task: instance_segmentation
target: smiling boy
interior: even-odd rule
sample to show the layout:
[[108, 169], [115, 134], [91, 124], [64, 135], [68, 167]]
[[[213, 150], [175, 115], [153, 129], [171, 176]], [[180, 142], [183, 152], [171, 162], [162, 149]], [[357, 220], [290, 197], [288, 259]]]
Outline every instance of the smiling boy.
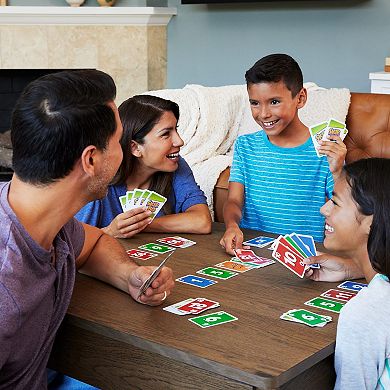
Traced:
[[294, 59], [284, 54], [272, 54], [259, 60], [245, 74], [250, 105], [253, 118], [264, 130], [239, 137], [236, 142], [229, 183], [228, 198], [224, 207], [225, 233], [220, 242], [228, 254], [234, 254], [232, 249], [241, 249], [243, 240], [243, 234], [240, 228], [246, 228], [279, 234], [286, 234], [294, 231], [301, 234], [311, 234], [316, 241], [322, 241], [324, 232], [324, 219], [318, 211], [326, 198], [331, 196], [334, 180], [340, 174], [346, 153], [346, 147], [338, 136], [329, 137], [329, 141], [321, 141], [320, 153], [326, 154], [327, 158], [318, 158], [307, 127], [299, 119], [297, 111], [305, 105], [307, 96], [300, 67]]

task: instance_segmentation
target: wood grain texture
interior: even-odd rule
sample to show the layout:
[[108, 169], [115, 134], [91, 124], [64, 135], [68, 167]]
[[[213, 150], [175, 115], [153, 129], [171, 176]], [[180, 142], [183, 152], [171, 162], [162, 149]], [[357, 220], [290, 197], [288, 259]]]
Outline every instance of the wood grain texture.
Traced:
[[[189, 316], [180, 317], [163, 311], [161, 307], [146, 307], [135, 302], [126, 294], [103, 283], [82, 275], [78, 275], [72, 301], [67, 314], [66, 327], [88, 332], [83, 336], [86, 340], [88, 334], [94, 335], [90, 353], [98, 350], [95, 363], [90, 362], [91, 366], [119, 367], [119, 373], [124, 368], [104, 350], [111, 341], [120, 352], [130, 356], [134, 353], [154, 357], [150, 364], [158, 366], [166, 359], [165, 369], [168, 374], [170, 364], [186, 367], [190, 366], [197, 374], [192, 376], [200, 379], [205, 372], [218, 378], [226, 378], [227, 383], [244, 384], [262, 389], [281, 388], [292, 389], [291, 383], [300, 383], [305, 376], [309, 385], [311, 380], [306, 373], [316, 372], [317, 389], [332, 388], [334, 381], [333, 366], [322, 362], [331, 360], [334, 349], [336, 328], [338, 315], [321, 310], [311, 309], [321, 314], [331, 315], [334, 321], [322, 328], [312, 328], [278, 319], [281, 314], [292, 308], [309, 308], [302, 303], [335, 286], [338, 283], [320, 283], [298, 278], [279, 263], [260, 269], [252, 270], [225, 281], [221, 280], [216, 285], [202, 289], [177, 282], [172, 295], [164, 302], [164, 307], [189, 297], [204, 297], [220, 302], [220, 309], [239, 317], [237, 321], [203, 330], [188, 321]], [[218, 243], [223, 233], [223, 225], [214, 223], [212, 235], [182, 235], [197, 242], [195, 246], [184, 249], [177, 249], [167, 265], [173, 269], [176, 277], [192, 274], [203, 267], [214, 265], [230, 258], [222, 249]], [[128, 240], [120, 240], [125, 248], [134, 248], [168, 235], [144, 233]], [[56, 346], [54, 364], [68, 346], [60, 343]], [[141, 263], [156, 266], [164, 256], [159, 256]], [[267, 249], [254, 249], [257, 254], [270, 258], [271, 252]], [[258, 236], [259, 232], [246, 231], [245, 239]], [[150, 388], [140, 378], [140, 388]], [[143, 368], [145, 375], [153, 369]], [[70, 364], [72, 359], [68, 359], [66, 365]], [[78, 349], [72, 344], [71, 349]], [[145, 358], [145, 364], [150, 360]]]

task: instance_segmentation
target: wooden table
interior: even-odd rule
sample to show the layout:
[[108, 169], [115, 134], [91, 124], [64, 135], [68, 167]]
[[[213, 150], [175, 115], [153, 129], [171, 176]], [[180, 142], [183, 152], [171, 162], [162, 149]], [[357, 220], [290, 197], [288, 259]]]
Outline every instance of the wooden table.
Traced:
[[[161, 307], [147, 307], [137, 303], [124, 293], [106, 284], [83, 275], [78, 275], [71, 304], [53, 350], [50, 366], [60, 371], [104, 389], [312, 389], [331, 389], [334, 383], [333, 356], [338, 315], [326, 311], [313, 309], [318, 313], [331, 315], [334, 321], [322, 328], [314, 328], [278, 319], [281, 314], [292, 308], [307, 308], [303, 303], [337, 284], [313, 282], [296, 276], [277, 262], [262, 269], [252, 270], [204, 289], [177, 282], [174, 290]], [[177, 277], [193, 273], [205, 266], [211, 266], [230, 258], [221, 248], [218, 243], [223, 231], [223, 225], [214, 223], [212, 235], [182, 235], [198, 243], [190, 248], [176, 250], [168, 263]], [[238, 317], [238, 321], [203, 329], [188, 321], [189, 316], [179, 316], [163, 311], [162, 307], [190, 297], [204, 297], [220, 302], [220, 309]], [[126, 248], [134, 248], [168, 234], [140, 234], [135, 238], [121, 241]], [[157, 265], [163, 256], [159, 256], [142, 263]], [[271, 258], [269, 249], [255, 249], [257, 253]], [[258, 236], [259, 232], [247, 231], [246, 238]]]

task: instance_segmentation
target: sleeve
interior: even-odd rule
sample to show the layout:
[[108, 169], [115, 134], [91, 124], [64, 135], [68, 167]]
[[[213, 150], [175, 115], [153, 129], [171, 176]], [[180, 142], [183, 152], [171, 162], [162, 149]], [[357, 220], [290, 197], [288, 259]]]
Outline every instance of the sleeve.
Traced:
[[0, 282], [0, 352], [0, 373], [4, 365], [6, 364], [10, 354], [15, 344], [14, 338], [20, 326], [20, 314], [19, 309], [16, 303], [10, 294], [8, 290], [4, 284]]
[[234, 148], [233, 159], [232, 166], [231, 166], [229, 182], [237, 182], [243, 184], [245, 184], [245, 180], [244, 175], [242, 169], [243, 165], [242, 152], [243, 145], [242, 144], [242, 137], [239, 137], [236, 141]]
[[203, 192], [198, 185], [195, 180], [193, 173], [191, 169], [185, 160], [181, 158], [178, 170], [176, 173], [173, 184], [173, 187], [175, 195], [175, 213], [185, 212], [189, 208], [195, 205], [200, 204], [207, 204], [207, 200]]
[[355, 301], [353, 306], [349, 306], [350, 301], [343, 309], [340, 315], [337, 330], [335, 358], [335, 368], [337, 376], [336, 381], [335, 390], [353, 389], [375, 389], [381, 374], [383, 370], [386, 357], [386, 338], [380, 330], [378, 325], [383, 321], [376, 315], [380, 310], [374, 311], [368, 302]]
[[105, 226], [100, 226], [101, 224], [101, 217], [102, 209], [100, 200], [96, 200], [91, 202], [86, 205], [77, 213], [76, 212], [75, 218], [81, 222], [100, 228], [104, 227]]
[[65, 229], [67, 233], [68, 237], [67, 243], [72, 245], [75, 258], [78, 258], [83, 248], [85, 240], [85, 231], [83, 225], [75, 218], [73, 218], [66, 224]]

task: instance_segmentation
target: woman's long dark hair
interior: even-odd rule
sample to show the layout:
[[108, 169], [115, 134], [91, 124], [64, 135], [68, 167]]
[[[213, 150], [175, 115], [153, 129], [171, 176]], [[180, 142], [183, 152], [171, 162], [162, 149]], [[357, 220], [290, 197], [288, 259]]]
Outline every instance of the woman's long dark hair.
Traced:
[[373, 219], [369, 233], [367, 247], [370, 261], [374, 270], [385, 275], [390, 278], [390, 159], [380, 158], [370, 158], [356, 161], [345, 166], [346, 179], [351, 188], [352, 196], [358, 206], [359, 210], [362, 214], [367, 216], [372, 215]]
[[[122, 103], [119, 107], [119, 113], [123, 128], [123, 134], [121, 140], [121, 144], [123, 152], [123, 160], [118, 172], [112, 184], [125, 184], [127, 179], [135, 171], [137, 158], [131, 152], [131, 141], [133, 140], [140, 144], [144, 144], [144, 138], [153, 128], [159, 121], [165, 112], [172, 112], [176, 119], [179, 120], [179, 106], [174, 102], [159, 97], [148, 95], [135, 95]], [[157, 172], [153, 175], [149, 189], [159, 193], [168, 199], [172, 191], [173, 172]], [[167, 201], [164, 206], [163, 210], [166, 215], [172, 213], [172, 205]]]

